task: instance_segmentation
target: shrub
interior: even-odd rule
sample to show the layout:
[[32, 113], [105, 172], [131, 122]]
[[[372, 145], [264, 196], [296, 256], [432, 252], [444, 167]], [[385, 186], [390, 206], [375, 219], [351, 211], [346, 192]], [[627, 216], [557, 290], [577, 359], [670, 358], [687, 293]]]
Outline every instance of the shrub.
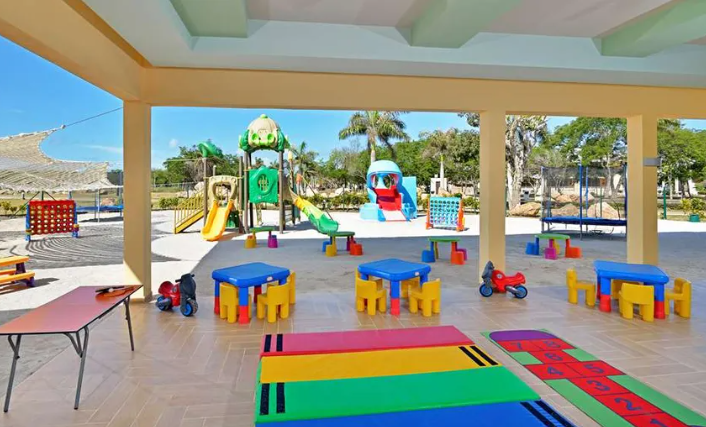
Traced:
[[478, 211], [480, 207], [480, 202], [478, 198], [471, 196], [470, 196], [463, 199], [464, 208], [473, 211]]
[[684, 210], [684, 213], [688, 213], [691, 212], [692, 206], [692, 199], [682, 199], [681, 202], [680, 207], [683, 212]]
[[159, 208], [162, 209], [173, 209], [177, 207], [179, 203], [179, 198], [175, 197], [168, 197], [164, 198], [160, 198], [158, 204]]
[[13, 207], [11, 202], [7, 201], [2, 201], [1, 203], [0, 201], [0, 206], [3, 210], [5, 213], [9, 213], [12, 208]]
[[697, 198], [693, 198], [691, 199], [690, 200], [690, 213], [693, 214], [701, 215], [706, 207], [706, 203], [703, 199]]

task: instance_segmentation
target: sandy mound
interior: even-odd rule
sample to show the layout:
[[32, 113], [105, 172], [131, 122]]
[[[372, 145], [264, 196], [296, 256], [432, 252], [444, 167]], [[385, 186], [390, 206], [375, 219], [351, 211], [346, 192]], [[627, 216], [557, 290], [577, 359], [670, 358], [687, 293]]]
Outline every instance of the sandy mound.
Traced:
[[538, 217], [541, 209], [541, 204], [536, 202], [531, 202], [519, 205], [509, 211], [510, 216], [531, 217]]

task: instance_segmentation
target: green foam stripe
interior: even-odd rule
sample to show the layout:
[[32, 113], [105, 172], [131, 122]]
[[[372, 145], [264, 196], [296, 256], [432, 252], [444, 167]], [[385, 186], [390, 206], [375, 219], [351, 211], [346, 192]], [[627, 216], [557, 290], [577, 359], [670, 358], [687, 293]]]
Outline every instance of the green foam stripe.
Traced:
[[582, 362], [589, 361], [596, 361], [600, 359], [587, 352], [579, 348], [573, 348], [575, 349], [570, 349], [562, 350], [566, 353], [572, 356], [578, 360]]
[[515, 360], [522, 365], [527, 365], [542, 364], [542, 362], [534, 356], [527, 352], [513, 352], [508, 354]]
[[670, 398], [637, 380], [627, 375], [620, 375], [608, 377], [612, 380], [671, 415], [686, 424], [691, 425], [706, 425], [706, 418], [676, 402]]
[[538, 400], [539, 396], [521, 380], [504, 367], [497, 366], [466, 370], [397, 376], [284, 383], [284, 411], [277, 412], [277, 383], [270, 384], [268, 414], [261, 414], [262, 384], [258, 383], [256, 391], [255, 414], [255, 423], [262, 423], [280, 421], [348, 416], [483, 404]]
[[564, 379], [558, 380], [549, 380], [545, 381], [549, 386], [583, 412], [602, 426], [619, 427], [634, 427], [623, 418], [595, 399], [568, 380]]

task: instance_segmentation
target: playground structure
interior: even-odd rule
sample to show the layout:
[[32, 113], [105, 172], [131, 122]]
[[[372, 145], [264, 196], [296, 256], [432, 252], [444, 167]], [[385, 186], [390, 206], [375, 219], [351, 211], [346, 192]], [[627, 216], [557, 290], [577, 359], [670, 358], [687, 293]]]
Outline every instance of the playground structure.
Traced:
[[[233, 176], [215, 176], [207, 179], [207, 200], [210, 204], [206, 221], [201, 231], [202, 236], [209, 241], [214, 241], [220, 239], [225, 230], [232, 211], [238, 208], [236, 204], [239, 199], [238, 182], [238, 178]], [[217, 189], [222, 186], [226, 186], [228, 188], [226, 197], [220, 199]]]
[[389, 221], [409, 221], [417, 217], [416, 177], [403, 177], [398, 165], [391, 161], [384, 160], [373, 162], [367, 172], [366, 185], [370, 202], [363, 205], [360, 210], [360, 217], [366, 220]]
[[[233, 176], [218, 176], [207, 178], [205, 197], [203, 191], [198, 192], [193, 196], [181, 202], [175, 211], [174, 234], [179, 233], [206, 216], [205, 224], [202, 233], [207, 240], [219, 240], [229, 223], [238, 225], [246, 233], [250, 233], [250, 229], [256, 227], [254, 215], [254, 207], [259, 204], [277, 204], [279, 211], [279, 223], [277, 227], [280, 232], [284, 231], [287, 216], [285, 216], [285, 202], [292, 203], [292, 213], [289, 218], [293, 224], [298, 216], [295, 208], [304, 213], [320, 233], [326, 234], [338, 231], [338, 223], [308, 201], [299, 197], [291, 188], [290, 183], [291, 178], [284, 175], [284, 152], [289, 146], [288, 140], [275, 121], [265, 115], [262, 115], [250, 123], [247, 130], [239, 137], [239, 146], [244, 152], [241, 178]], [[279, 153], [279, 163], [277, 168], [264, 167], [252, 168], [252, 153], [259, 150], [271, 150]], [[222, 151], [208, 140], [199, 144], [203, 160], [212, 157], [222, 157]], [[228, 187], [227, 195], [223, 196], [218, 190], [222, 186]]]
[[463, 210], [463, 202], [461, 198], [455, 197], [430, 197], [428, 204], [426, 227], [427, 229], [436, 228], [454, 228], [458, 231], [463, 231], [465, 227], [465, 220]]
[[75, 200], [52, 200], [48, 201], [40, 200], [32, 200], [27, 204], [26, 217], [26, 233], [25, 240], [30, 241], [33, 235], [69, 233], [74, 237], [78, 237], [79, 227], [77, 220], [76, 205]]
[[606, 168], [582, 166], [575, 168], [542, 168], [541, 179], [542, 208], [541, 213], [542, 232], [550, 231], [554, 224], [578, 225], [580, 236], [589, 231], [589, 226], [620, 227], [627, 227], [627, 210], [628, 204], [627, 181], [627, 166], [622, 166], [618, 168]]

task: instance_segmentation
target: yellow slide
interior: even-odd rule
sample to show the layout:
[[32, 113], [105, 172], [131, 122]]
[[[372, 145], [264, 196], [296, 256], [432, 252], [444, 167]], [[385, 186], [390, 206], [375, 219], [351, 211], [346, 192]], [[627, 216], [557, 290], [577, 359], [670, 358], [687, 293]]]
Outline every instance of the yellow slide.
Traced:
[[206, 223], [201, 232], [201, 233], [205, 240], [210, 241], [215, 241], [221, 238], [225, 230], [229, 215], [233, 207], [233, 201], [229, 200], [226, 207], [220, 207], [217, 201], [214, 201], [208, 215]]

